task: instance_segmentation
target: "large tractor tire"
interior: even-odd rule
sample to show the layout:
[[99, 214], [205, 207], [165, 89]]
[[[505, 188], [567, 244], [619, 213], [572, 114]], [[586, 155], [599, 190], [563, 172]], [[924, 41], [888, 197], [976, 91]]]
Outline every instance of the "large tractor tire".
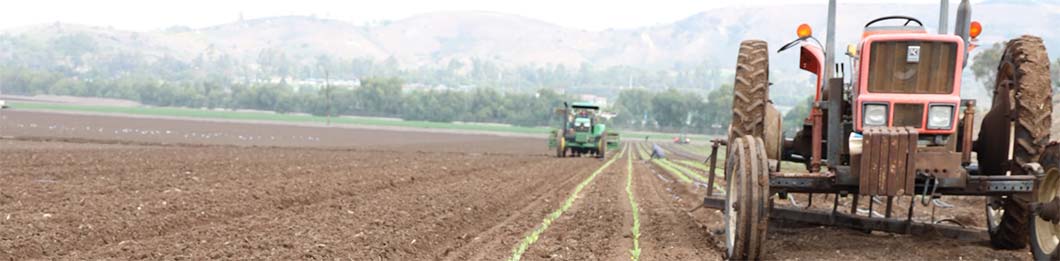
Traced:
[[599, 158], [605, 158], [606, 156], [607, 144], [607, 134], [608, 133], [604, 132], [599, 139], [598, 149], [597, 156]]
[[[1024, 164], [1038, 162], [1050, 137], [1052, 106], [1052, 92], [1048, 57], [1041, 38], [1031, 36], [1022, 36], [1007, 43], [997, 73], [992, 108], [985, 116], [976, 146], [977, 158], [982, 172], [991, 175], [1003, 175], [1010, 171], [1014, 175], [1028, 174], [1021, 169]], [[992, 246], [1001, 249], [1020, 249], [1026, 247], [1029, 237], [1029, 220], [1030, 210], [1027, 204], [1033, 200], [1033, 196], [1024, 194], [1006, 197], [988, 207], [988, 217], [994, 216], [988, 226]]]
[[[779, 158], [780, 135], [779, 128], [780, 117], [778, 113], [770, 113], [770, 110], [775, 110], [769, 101], [769, 75], [768, 46], [766, 42], [761, 40], [746, 40], [741, 43], [736, 67], [735, 80], [733, 87], [733, 114], [728, 139], [730, 143], [736, 138], [748, 135], [767, 141], [766, 145], [771, 160]], [[774, 127], [774, 122], [776, 129], [771, 131], [768, 129]], [[771, 153], [775, 150], [779, 153]]]
[[778, 160], [781, 158], [782, 142], [782, 125], [781, 127], [782, 120], [781, 113], [771, 104], [767, 106], [763, 139], [768, 158], [772, 160]]
[[763, 141], [759, 138], [748, 136], [733, 138], [726, 161], [726, 175], [727, 183], [724, 213], [726, 256], [728, 260], [758, 260], [765, 256], [764, 241], [766, 237], [769, 215], [770, 193], [769, 188], [769, 165]]
[[556, 154], [557, 157], [562, 158], [567, 156], [567, 154], [566, 141], [562, 131], [559, 131], [556, 138], [557, 139]]

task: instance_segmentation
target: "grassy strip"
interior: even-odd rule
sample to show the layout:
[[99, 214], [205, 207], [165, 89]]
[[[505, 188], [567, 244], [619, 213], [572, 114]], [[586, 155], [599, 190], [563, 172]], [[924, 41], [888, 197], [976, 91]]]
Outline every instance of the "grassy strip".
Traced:
[[[691, 160], [675, 160], [675, 161], [702, 171], [708, 172], [710, 168], [706, 164], [699, 162]], [[724, 169], [720, 166], [715, 166], [715, 177], [723, 177]], [[717, 162], [719, 165], [725, 163], [722, 161]]]
[[537, 241], [540, 235], [549, 228], [552, 223], [571, 207], [577, 198], [578, 194], [600, 174], [604, 170], [609, 166], [626, 151], [627, 147], [624, 147], [618, 154], [610, 159], [602, 166], [595, 171], [587, 178], [577, 185], [568, 198], [563, 203], [559, 209], [557, 209], [544, 218], [541, 224], [532, 231], [517, 245], [513, 249], [512, 256], [508, 259], [514, 261], [520, 260], [523, 255], [530, 245]]
[[704, 164], [697, 161], [690, 160], [676, 159], [675, 158], [674, 162], [680, 163], [686, 166], [697, 169], [698, 170], [707, 171], [709, 168]]
[[[711, 147], [710, 142], [702, 146], [696, 145], [678, 145], [687, 151], [697, 154], [705, 156], [709, 156], [711, 151]], [[723, 145], [719, 146], [719, 159], [723, 158], [726, 146]]]
[[[643, 141], [646, 136], [651, 140], [660, 141], [667, 141], [672, 142], [674, 137], [678, 137], [682, 134], [674, 133], [651, 132], [637, 131], [627, 131], [622, 134], [626, 138], [639, 140]], [[687, 134], [686, 137], [695, 140], [701, 140], [705, 141], [717, 137], [699, 134]]]
[[702, 182], [707, 182], [707, 178], [701, 175], [698, 171], [690, 169], [680, 164], [675, 163], [665, 159], [661, 159], [671, 165], [678, 170]]
[[693, 180], [686, 176], [672, 166], [672, 164], [662, 159], [652, 159], [653, 163], [670, 173], [678, 179], [685, 183], [691, 183]]
[[631, 229], [633, 244], [632, 249], [630, 249], [630, 256], [631, 260], [636, 261], [640, 259], [641, 249], [639, 246], [640, 230], [639, 208], [632, 190], [633, 179], [632, 160], [632, 155], [627, 155], [627, 175], [626, 192], [632, 209], [633, 223]]
[[[299, 123], [324, 123], [328, 121], [326, 117], [301, 114], [283, 114], [196, 109], [165, 107], [132, 107], [110, 106], [78, 105], [16, 102], [10, 102], [9, 107], [17, 109], [68, 111], [121, 114], [148, 116], [157, 116], [212, 119], [265, 121]], [[453, 123], [418, 121], [407, 121], [396, 119], [353, 117], [344, 116], [342, 117], [334, 117], [330, 120], [333, 124], [387, 126], [432, 129], [448, 129], [531, 134], [548, 134], [551, 128], [537, 127], [527, 127], [493, 124]]]
[[[684, 149], [689, 152], [700, 155], [704, 157], [709, 157], [711, 153], [711, 146], [709, 145], [704, 146], [684, 145], [679, 145], [679, 147]], [[718, 162], [724, 162], [726, 157], [725, 153], [726, 151], [726, 146], [719, 146], [717, 158]]]
[[[807, 171], [802, 163], [788, 162], [786, 161], [781, 164], [781, 171], [788, 172], [802, 172]], [[722, 177], [724, 172], [723, 165], [725, 161], [724, 146], [719, 147], [716, 170], [715, 175], [718, 177]], [[693, 167], [708, 172], [709, 168], [705, 163], [689, 160], [675, 160], [675, 162], [681, 163], [687, 166]], [[709, 151], [707, 151], [705, 155], [709, 155]]]
[[647, 145], [642, 144], [638, 144], [637, 147], [637, 151], [641, 160], [646, 160], [650, 158], [650, 153], [648, 153], [646, 146]]
[[[685, 175], [691, 175], [700, 182], [704, 183], [709, 182], [707, 178], [700, 175], [695, 171], [686, 168], [675, 163], [669, 161], [665, 159], [657, 159], [652, 161], [686, 183], [692, 183], [694, 180], [689, 178]], [[725, 190], [717, 182], [713, 186], [716, 190], [723, 191]]]
[[[694, 145], [687, 145], [679, 146], [682, 148], [692, 153], [703, 155], [709, 155], [711, 150], [711, 145], [707, 144], [702, 146]], [[719, 146], [719, 150], [721, 151], [721, 149]]]

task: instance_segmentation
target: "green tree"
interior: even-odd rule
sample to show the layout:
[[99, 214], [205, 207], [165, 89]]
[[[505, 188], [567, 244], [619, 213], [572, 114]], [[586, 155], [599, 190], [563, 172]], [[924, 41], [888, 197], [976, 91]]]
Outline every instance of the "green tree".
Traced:
[[648, 117], [652, 114], [652, 101], [655, 94], [647, 89], [636, 88], [638, 89], [626, 89], [621, 91], [613, 107], [614, 111], [617, 115], [614, 120], [617, 123], [622, 126], [643, 128], [647, 126], [649, 119]]
[[679, 130], [685, 127], [688, 117], [695, 112], [692, 108], [700, 108], [701, 96], [691, 93], [682, 93], [674, 89], [669, 89], [655, 95], [652, 99], [652, 110], [659, 125], [665, 129], [672, 130]]
[[1052, 73], [1051, 74], [1051, 78], [1053, 82], [1053, 84], [1054, 94], [1059, 88], [1060, 90], [1060, 58], [1059, 58], [1052, 64], [1051, 69]]
[[782, 119], [782, 126], [785, 132], [792, 131], [796, 131], [802, 128], [803, 122], [809, 115], [812, 106], [814, 102], [814, 96], [810, 96], [804, 98], [802, 102], [797, 103], [797, 105], [786, 113], [784, 115]]
[[707, 126], [710, 133], [715, 134], [725, 133], [727, 131], [729, 123], [731, 122], [732, 112], [733, 88], [731, 84], [724, 84], [709, 93], [707, 97], [707, 103], [705, 107], [705, 115], [703, 119]]
[[989, 95], [993, 96], [994, 86], [997, 71], [997, 67], [1003, 54], [1005, 42], [998, 42], [976, 54], [972, 60], [973, 63], [971, 68], [977, 81], [983, 85]]
[[397, 78], [366, 78], [361, 80], [361, 86], [355, 90], [355, 97], [363, 107], [360, 108], [361, 112], [374, 115], [389, 116], [397, 116], [401, 109], [403, 81]]

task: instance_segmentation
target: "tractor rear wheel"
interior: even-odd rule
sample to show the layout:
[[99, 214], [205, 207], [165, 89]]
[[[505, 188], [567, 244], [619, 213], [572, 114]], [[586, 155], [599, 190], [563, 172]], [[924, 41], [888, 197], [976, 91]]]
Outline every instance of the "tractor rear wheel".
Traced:
[[[997, 73], [992, 108], [984, 117], [982, 126], [991, 126], [981, 129], [976, 146], [981, 171], [990, 175], [1000, 175], [1010, 171], [1015, 175], [1027, 174], [1021, 169], [1024, 164], [1038, 162], [1048, 140], [1052, 119], [1052, 92], [1048, 57], [1041, 38], [1030, 36], [1022, 36], [1007, 43]], [[988, 225], [992, 247], [1003, 249], [1018, 249], [1026, 247], [1030, 236], [1028, 220], [1030, 213], [1028, 203], [1035, 199], [1030, 195], [1017, 193], [1001, 200], [1001, 213], [994, 213], [1001, 217], [998, 222]]]
[[[779, 151], [780, 139], [779, 124], [780, 120], [779, 113], [770, 113], [771, 105], [769, 98], [769, 73], [768, 46], [766, 42], [761, 40], [746, 40], [741, 43], [737, 61], [735, 81], [733, 87], [733, 98], [732, 107], [733, 111], [729, 136], [729, 142], [736, 138], [748, 135], [768, 141], [766, 145], [768, 151]], [[767, 153], [774, 160], [779, 157], [779, 153]], [[775, 122], [778, 126], [772, 131], [767, 128], [767, 124], [772, 126]]]
[[724, 209], [724, 214], [726, 255], [728, 260], [756, 260], [764, 257], [764, 246], [768, 223], [770, 193], [769, 188], [769, 165], [763, 141], [759, 138], [749, 136], [735, 137], [729, 148], [729, 155], [726, 160], [726, 174], [727, 184]]

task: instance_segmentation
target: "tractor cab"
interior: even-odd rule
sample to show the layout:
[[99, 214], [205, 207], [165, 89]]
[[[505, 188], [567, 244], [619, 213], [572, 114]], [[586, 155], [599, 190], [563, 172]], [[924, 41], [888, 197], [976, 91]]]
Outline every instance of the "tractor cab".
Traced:
[[571, 108], [573, 112], [570, 116], [571, 117], [569, 129], [573, 129], [575, 133], [578, 132], [591, 132], [596, 122], [596, 115], [600, 107], [592, 104], [580, 102], [577, 102], [572, 104]]
[[592, 118], [579, 116], [580, 117], [576, 117], [574, 121], [572, 122], [573, 126], [570, 127], [575, 130], [577, 132], [587, 132], [591, 130], [593, 120], [591, 119]]

